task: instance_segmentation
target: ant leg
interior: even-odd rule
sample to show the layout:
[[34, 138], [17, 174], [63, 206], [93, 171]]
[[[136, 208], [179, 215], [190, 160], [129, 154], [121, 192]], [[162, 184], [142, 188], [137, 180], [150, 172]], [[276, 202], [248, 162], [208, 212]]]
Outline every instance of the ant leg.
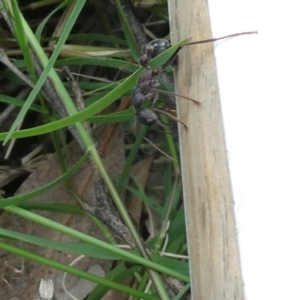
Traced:
[[[150, 89], [159, 93], [163, 93], [162, 94], [174, 96], [186, 99], [187, 100], [191, 101], [198, 105], [199, 105], [202, 103], [198, 101], [189, 97], [177, 94], [173, 92], [167, 91], [162, 90], [154, 88], [152, 88]], [[156, 99], [154, 103], [155, 103], [157, 99]]]
[[163, 110], [156, 108], [152, 108], [153, 110], [165, 115], [169, 117], [175, 121], [183, 125], [186, 131], [188, 131], [188, 128], [186, 124], [182, 121], [175, 117], [171, 114]]
[[152, 142], [147, 138], [144, 136], [144, 139], [150, 144], [158, 151], [168, 158], [174, 161], [177, 161], [169, 155], [158, 147]]
[[152, 108], [158, 99], [158, 93], [154, 90], [153, 89], [154, 93], [150, 93], [152, 94], [152, 98], [148, 100], [150, 100], [152, 104]]

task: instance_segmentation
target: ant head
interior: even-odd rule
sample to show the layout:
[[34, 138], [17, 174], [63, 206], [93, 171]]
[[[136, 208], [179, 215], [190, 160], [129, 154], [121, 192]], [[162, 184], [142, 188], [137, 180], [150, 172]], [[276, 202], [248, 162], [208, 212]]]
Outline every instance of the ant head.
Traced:
[[152, 41], [151, 40], [150, 44], [153, 48], [152, 53], [152, 57], [155, 57], [167, 49], [170, 48], [170, 44], [167, 40], [163, 39], [156, 39]]

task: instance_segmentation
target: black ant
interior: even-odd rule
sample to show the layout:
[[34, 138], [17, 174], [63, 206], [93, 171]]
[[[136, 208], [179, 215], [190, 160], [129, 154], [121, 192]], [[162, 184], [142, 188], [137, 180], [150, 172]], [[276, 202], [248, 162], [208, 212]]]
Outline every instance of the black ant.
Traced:
[[[181, 45], [163, 65], [157, 69], [151, 70], [149, 63], [150, 60], [164, 51], [170, 48], [170, 44], [167, 40], [161, 39], [152, 40], [149, 44], [142, 46], [141, 51], [142, 55], [138, 63], [146, 68], [141, 74], [138, 80], [137, 85], [133, 90], [132, 95], [132, 104], [136, 111], [137, 118], [140, 123], [149, 127], [155, 123], [164, 128], [168, 128], [165, 124], [161, 122], [155, 112], [156, 111], [164, 114], [179, 122], [187, 129], [187, 126], [181, 121], [165, 111], [155, 108], [154, 105], [157, 101], [159, 92], [164, 93], [163, 91], [156, 89], [159, 87], [159, 83], [156, 77], [165, 71], [165, 69], [173, 63], [178, 53], [183, 47], [198, 44], [212, 42], [241, 35], [251, 34], [255, 34], [258, 32], [242, 32], [217, 38], [188, 43]], [[145, 100], [151, 100], [151, 108], [143, 108], [142, 105]], [[192, 101], [197, 104], [201, 103], [188, 97], [180, 96], [181, 97]], [[173, 95], [177, 96], [176, 94], [172, 93]], [[169, 94], [169, 92], [164, 92]]]

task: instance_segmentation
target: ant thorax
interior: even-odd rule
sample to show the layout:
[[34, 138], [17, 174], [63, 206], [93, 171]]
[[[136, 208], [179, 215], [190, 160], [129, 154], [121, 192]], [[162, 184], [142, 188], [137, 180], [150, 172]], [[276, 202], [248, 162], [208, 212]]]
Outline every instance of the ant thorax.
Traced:
[[155, 57], [161, 53], [169, 48], [170, 48], [170, 44], [167, 40], [161, 39], [156, 39], [147, 44], [142, 46], [141, 50], [142, 56], [140, 57], [139, 64], [145, 67], [148, 67], [150, 59]]

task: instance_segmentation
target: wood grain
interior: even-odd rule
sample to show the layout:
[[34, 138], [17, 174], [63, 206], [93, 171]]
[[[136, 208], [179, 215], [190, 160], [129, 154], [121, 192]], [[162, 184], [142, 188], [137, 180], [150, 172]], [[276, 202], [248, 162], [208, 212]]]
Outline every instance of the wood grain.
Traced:
[[[185, 204], [185, 211], [190, 261], [190, 265], [192, 296], [194, 300], [244, 299], [243, 287], [237, 242], [231, 187], [227, 158], [215, 62], [212, 43], [185, 47], [179, 52], [179, 63], [176, 72], [177, 93], [199, 100], [202, 104], [197, 106], [189, 101], [177, 99], [178, 117], [188, 125], [188, 131], [179, 125], [180, 135], [182, 174]], [[169, 1], [171, 34], [173, 44], [191, 35], [191, 41], [202, 40], [212, 38], [207, 2], [202, 0], [189, 0], [185, 1]]]

